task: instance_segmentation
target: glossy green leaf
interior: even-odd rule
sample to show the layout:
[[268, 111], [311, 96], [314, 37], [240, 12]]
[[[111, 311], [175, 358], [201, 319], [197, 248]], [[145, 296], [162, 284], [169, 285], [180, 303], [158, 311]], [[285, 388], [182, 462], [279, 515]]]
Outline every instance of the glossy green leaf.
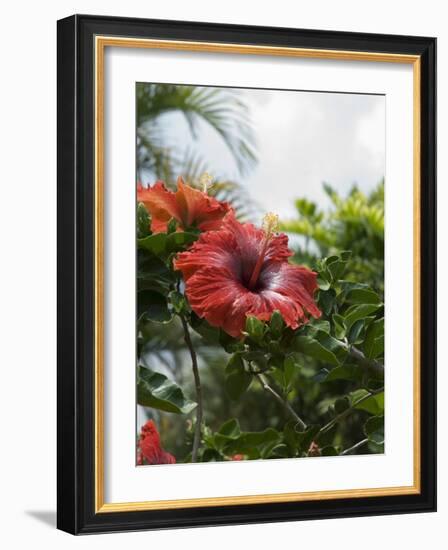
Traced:
[[313, 338], [310, 336], [297, 336], [294, 341], [294, 348], [298, 351], [316, 359], [329, 363], [333, 365], [339, 365], [339, 362], [335, 354], [331, 351], [325, 348], [318, 340]]
[[237, 419], [231, 419], [222, 424], [217, 433], [218, 433], [227, 437], [234, 438], [238, 437], [241, 433], [239, 422]]
[[245, 370], [243, 360], [239, 354], [234, 354], [230, 359], [226, 367], [226, 371], [225, 388], [228, 394], [232, 399], [237, 400], [246, 391], [250, 384], [253, 376]]
[[329, 371], [324, 379], [325, 381], [344, 380], [356, 381], [362, 378], [362, 371], [359, 367], [352, 365], [341, 365], [343, 366], [336, 367]]
[[282, 335], [283, 330], [285, 325], [282, 317], [280, 312], [276, 310], [273, 313], [270, 320], [270, 324], [269, 324], [271, 336], [276, 339], [280, 338]]
[[320, 308], [325, 314], [325, 315], [330, 316], [335, 304], [336, 300], [336, 293], [333, 288], [325, 291], [321, 290], [319, 293], [318, 300], [318, 304]]
[[380, 445], [384, 443], [384, 416], [373, 416], [367, 420], [364, 426], [364, 431], [369, 440], [374, 442], [375, 444]]
[[137, 207], [137, 212], [136, 216], [137, 220], [137, 234], [138, 238], [144, 238], [150, 234], [150, 223], [151, 221], [150, 216], [143, 203], [139, 203]]
[[374, 359], [384, 354], [384, 319], [380, 319], [371, 323], [367, 330], [364, 342], [364, 352], [366, 356], [370, 359]]
[[245, 330], [252, 339], [258, 342], [262, 340], [265, 333], [266, 327], [265, 323], [257, 318], [249, 315], [246, 319]]
[[175, 232], [170, 234], [164, 233], [159, 233], [150, 235], [142, 239], [137, 239], [138, 247], [149, 251], [157, 256], [165, 255], [183, 250], [199, 238], [197, 234], [188, 232]]
[[376, 304], [363, 304], [359, 305], [355, 305], [351, 306], [345, 313], [344, 317], [346, 325], [348, 332], [352, 326], [355, 322], [368, 316], [379, 309], [380, 305]]
[[381, 301], [379, 297], [373, 290], [365, 288], [354, 288], [348, 292], [346, 297], [346, 301], [353, 304], [365, 304], [380, 305]]
[[316, 359], [338, 366], [347, 353], [347, 349], [344, 343], [339, 341], [323, 331], [314, 329], [313, 327], [307, 327], [311, 335], [304, 334], [300, 334], [294, 338], [292, 345], [294, 349]]
[[215, 345], [220, 343], [220, 332], [219, 328], [213, 327], [204, 319], [199, 318], [195, 313], [192, 313], [190, 323], [193, 330], [201, 336], [208, 342]]
[[268, 428], [261, 432], [242, 432], [238, 438], [230, 440], [226, 445], [224, 449], [226, 454], [231, 455], [238, 453], [246, 454], [251, 458], [260, 458], [273, 448], [278, 444], [281, 443], [281, 434], [272, 428]]
[[311, 328], [322, 331], [328, 334], [330, 333], [331, 326], [330, 325], [329, 321], [321, 319], [312, 319], [308, 325], [308, 328], [312, 329]]
[[371, 321], [371, 317], [365, 317], [367, 318], [359, 319], [353, 323], [347, 335], [347, 339], [350, 344], [353, 344], [361, 342], [360, 338], [363, 331], [365, 327], [365, 324]]
[[320, 273], [317, 278], [317, 282], [318, 286], [321, 291], [325, 291], [329, 290], [331, 286], [331, 282], [327, 279], [324, 273]]
[[346, 331], [345, 322], [343, 317], [339, 314], [334, 313], [332, 317], [333, 324], [334, 328], [334, 333], [337, 339], [342, 339], [345, 337]]
[[167, 235], [164, 233], [156, 233], [158, 234], [153, 234], [141, 239], [137, 239], [138, 247], [148, 251], [157, 256], [158, 256], [165, 252], [166, 248], [166, 243]]
[[195, 242], [198, 238], [198, 234], [187, 232], [176, 232], [168, 235], [166, 241], [166, 249], [168, 253], [176, 252], [184, 250], [187, 246]]
[[[374, 415], [379, 416], [384, 413], [384, 392], [380, 392], [380, 393], [373, 395], [362, 401], [362, 402], [355, 406], [356, 409], [364, 410]], [[368, 394], [366, 390], [361, 389], [351, 393], [352, 403], [355, 404], [362, 397]]]
[[137, 401], [139, 405], [150, 407], [164, 411], [179, 414], [188, 414], [196, 407], [196, 403], [186, 398], [178, 385], [162, 374], [145, 367], [139, 367], [138, 373], [137, 394]]
[[137, 312], [138, 320], [143, 318], [147, 320], [163, 323], [169, 322], [172, 318], [172, 314], [169, 310], [166, 298], [158, 292], [151, 290], [143, 290], [137, 293]]

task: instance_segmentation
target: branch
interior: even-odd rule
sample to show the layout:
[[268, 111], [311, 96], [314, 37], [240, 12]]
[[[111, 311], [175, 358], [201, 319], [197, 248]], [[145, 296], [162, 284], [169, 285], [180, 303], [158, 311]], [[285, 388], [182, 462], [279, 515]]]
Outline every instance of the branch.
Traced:
[[181, 320], [184, 332], [184, 340], [189, 350], [192, 362], [192, 367], [194, 378], [196, 393], [197, 408], [196, 411], [196, 422], [193, 442], [192, 455], [192, 462], [196, 462], [201, 439], [201, 434], [203, 414], [203, 408], [202, 391], [197, 359], [197, 356], [193, 346], [187, 322], [183, 316], [179, 315]]
[[375, 360], [367, 358], [362, 351], [353, 346], [352, 346], [349, 352], [350, 357], [356, 361], [360, 365], [373, 371], [377, 374], [384, 376], [384, 365]]
[[383, 388], [375, 391], [370, 392], [355, 402], [320, 429], [315, 439], [316, 440], [323, 434], [330, 430], [334, 425], [347, 416], [354, 410], [356, 406], [373, 396], [383, 391]]
[[305, 423], [297, 414], [292, 408], [289, 403], [280, 396], [267, 382], [265, 377], [261, 373], [257, 373], [256, 376], [263, 388], [265, 390], [271, 394], [277, 401], [294, 419], [299, 426], [302, 431], [306, 430], [307, 426]]
[[366, 438], [353, 445], [352, 447], [348, 448], [342, 452], [341, 451], [340, 456], [342, 456], [347, 455], [356, 450], [364, 445], [368, 442], [368, 439]]

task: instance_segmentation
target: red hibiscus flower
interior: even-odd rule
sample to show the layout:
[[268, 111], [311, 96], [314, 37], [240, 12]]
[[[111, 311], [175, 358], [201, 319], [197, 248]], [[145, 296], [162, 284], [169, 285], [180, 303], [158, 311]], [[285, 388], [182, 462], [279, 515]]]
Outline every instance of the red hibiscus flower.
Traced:
[[271, 213], [266, 216], [264, 229], [257, 229], [254, 225], [247, 223], [239, 223], [231, 213], [226, 218], [220, 230], [202, 234], [190, 250], [179, 254], [174, 266], [182, 272], [186, 283], [186, 294], [192, 309], [199, 317], [203, 317], [213, 326], [220, 327], [233, 337], [239, 337], [244, 329], [247, 315], [254, 316], [261, 320], [269, 320], [275, 309], [280, 312], [286, 324], [294, 329], [308, 321], [307, 313], [317, 318], [322, 315], [315, 303], [313, 296], [317, 286], [316, 280], [317, 274], [304, 267], [288, 263], [288, 258], [293, 254], [288, 248], [288, 237], [284, 234], [274, 234], [279, 218]]
[[137, 465], [148, 464], [171, 464], [176, 463], [175, 457], [162, 449], [160, 442], [160, 436], [154, 423], [153, 420], [149, 420], [141, 429], [141, 432], [138, 443], [137, 460]]
[[168, 223], [173, 217], [184, 230], [193, 227], [205, 231], [215, 230], [221, 227], [223, 217], [232, 209], [228, 203], [219, 201], [203, 192], [186, 185], [180, 176], [177, 182], [177, 191], [173, 192], [168, 190], [162, 181], [157, 181], [152, 187], [144, 188], [141, 183], [137, 183], [137, 201], [143, 203], [151, 215], [152, 220], [151, 228], [154, 233], [166, 232]]

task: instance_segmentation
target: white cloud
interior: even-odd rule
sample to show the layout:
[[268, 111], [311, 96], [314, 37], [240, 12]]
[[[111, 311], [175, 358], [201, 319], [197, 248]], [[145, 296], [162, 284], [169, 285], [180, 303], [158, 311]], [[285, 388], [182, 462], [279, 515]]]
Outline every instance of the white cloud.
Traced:
[[284, 217], [294, 216], [293, 199], [304, 196], [315, 201], [322, 207], [328, 206], [328, 200], [322, 189], [322, 182], [326, 181], [342, 193], [346, 193], [355, 181], [365, 192], [372, 189], [384, 175], [385, 165], [385, 96], [292, 91], [244, 90], [240, 93], [249, 106], [258, 146], [258, 166], [244, 179], [239, 177], [232, 157], [215, 131], [203, 123], [197, 141], [193, 144], [186, 124], [180, 115], [164, 116], [163, 131], [186, 148], [193, 146], [199, 150], [201, 155], [218, 174], [235, 179], [247, 187], [250, 194], [264, 210], [275, 211]]

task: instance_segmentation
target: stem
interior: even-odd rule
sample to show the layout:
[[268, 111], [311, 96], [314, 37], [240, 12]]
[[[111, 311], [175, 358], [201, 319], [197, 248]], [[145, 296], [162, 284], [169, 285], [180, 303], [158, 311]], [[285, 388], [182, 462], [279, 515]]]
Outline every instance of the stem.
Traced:
[[383, 391], [383, 389], [370, 392], [366, 395], [359, 399], [349, 407], [341, 413], [334, 418], [324, 426], [320, 430], [317, 435], [315, 439], [318, 440], [319, 436], [328, 431], [337, 423], [341, 420], [345, 418], [355, 407], [361, 403], [374, 395]]
[[351, 358], [355, 360], [362, 366], [370, 369], [376, 373], [380, 375], [384, 375], [384, 365], [373, 359], [369, 359], [364, 355], [362, 351], [353, 346], [350, 350], [349, 354]]
[[348, 448], [342, 452], [341, 451], [340, 456], [347, 455], [356, 450], [364, 445], [368, 442], [368, 439], [366, 438], [353, 445], [352, 447]]
[[277, 401], [294, 419], [300, 427], [301, 431], [305, 431], [307, 427], [305, 423], [297, 414], [292, 408], [289, 403], [280, 396], [267, 382], [266, 378], [259, 372], [256, 376], [263, 388], [265, 390], [271, 394]]
[[183, 316], [184, 315], [179, 315], [181, 320], [184, 332], [184, 340], [189, 350], [192, 362], [192, 367], [194, 378], [196, 393], [197, 408], [196, 409], [196, 421], [192, 451], [192, 462], [197, 462], [197, 457], [201, 439], [201, 434], [203, 414], [203, 408], [202, 391], [200, 378], [196, 353], [193, 346], [187, 322]]

